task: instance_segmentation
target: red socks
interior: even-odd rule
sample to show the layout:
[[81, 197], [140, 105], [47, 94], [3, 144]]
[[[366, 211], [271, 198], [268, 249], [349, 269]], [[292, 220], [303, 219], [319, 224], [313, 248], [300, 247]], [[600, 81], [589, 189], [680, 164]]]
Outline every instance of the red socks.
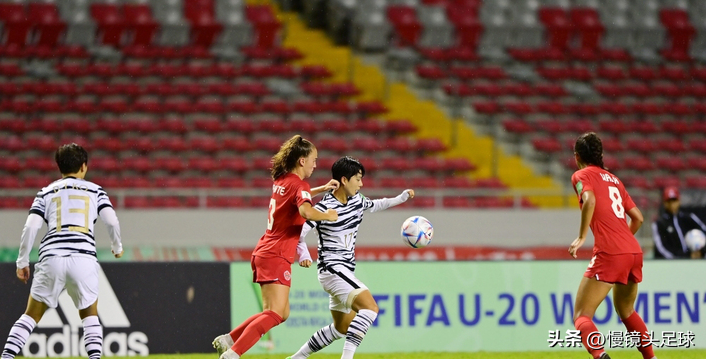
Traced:
[[263, 313], [257, 313], [247, 319], [229, 333], [234, 343], [235, 342], [240, 338], [240, 337], [247, 326], [254, 320], [259, 317]]
[[596, 359], [600, 357], [605, 350], [603, 348], [595, 349], [588, 345], [587, 338], [594, 332], [598, 332], [597, 328], [590, 318], [585, 316], [581, 316], [576, 319], [574, 323], [576, 329], [580, 331], [581, 339], [583, 345], [592, 356]]
[[[259, 341], [262, 336], [272, 328], [280, 324], [285, 320], [273, 311], [268, 310], [251, 317], [242, 324], [231, 333], [231, 337], [240, 330], [240, 334], [232, 347], [232, 350], [239, 355], [242, 355]], [[244, 330], [240, 328], [244, 326]]]
[[642, 341], [638, 349], [641, 353], [644, 359], [650, 359], [654, 357], [654, 354], [652, 345], [644, 346], [651, 339], [651, 335], [648, 331], [646, 326], [643, 320], [636, 311], [627, 318], [622, 320], [626, 328], [630, 332], [638, 332], [642, 334], [641, 337]]

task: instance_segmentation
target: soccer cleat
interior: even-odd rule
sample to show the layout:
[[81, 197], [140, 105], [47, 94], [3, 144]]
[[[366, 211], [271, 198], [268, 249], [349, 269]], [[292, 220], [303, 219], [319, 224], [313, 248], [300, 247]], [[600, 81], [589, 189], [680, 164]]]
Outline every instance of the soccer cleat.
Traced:
[[213, 346], [216, 350], [219, 356], [220, 356], [225, 352], [233, 345], [233, 341], [229, 334], [225, 334], [217, 337], [216, 337], [212, 343]]
[[229, 349], [224, 352], [224, 353], [220, 355], [219, 359], [238, 359], [240, 358], [238, 354], [233, 351], [233, 350], [229, 348]]
[[599, 359], [611, 359], [609, 355], [605, 352], [603, 353], [602, 354]]

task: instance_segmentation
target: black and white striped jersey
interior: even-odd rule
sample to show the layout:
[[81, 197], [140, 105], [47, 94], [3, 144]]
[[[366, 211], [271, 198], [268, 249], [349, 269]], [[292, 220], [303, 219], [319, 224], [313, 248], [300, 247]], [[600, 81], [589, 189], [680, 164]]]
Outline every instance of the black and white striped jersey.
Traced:
[[386, 198], [371, 200], [360, 193], [348, 198], [347, 204], [342, 204], [331, 192], [325, 194], [321, 201], [314, 206], [318, 210], [324, 212], [328, 209], [335, 209], [338, 214], [338, 218], [335, 222], [325, 221], [316, 222], [308, 221], [304, 224], [302, 231], [302, 239], [311, 229], [316, 229], [318, 233], [318, 265], [319, 270], [335, 265], [343, 265], [351, 271], [355, 271], [355, 246], [359, 227], [362, 221], [364, 211], [377, 212], [401, 204], [409, 198], [409, 193], [406, 191], [394, 198]]
[[112, 208], [110, 200], [106, 192], [98, 185], [89, 181], [72, 177], [65, 177], [50, 184], [37, 193], [29, 213], [36, 214], [42, 217], [47, 225], [48, 231], [41, 241], [39, 249], [39, 261], [52, 256], [71, 256], [75, 255], [96, 257], [96, 248], [94, 234], [94, 226], [100, 211], [107, 207]]

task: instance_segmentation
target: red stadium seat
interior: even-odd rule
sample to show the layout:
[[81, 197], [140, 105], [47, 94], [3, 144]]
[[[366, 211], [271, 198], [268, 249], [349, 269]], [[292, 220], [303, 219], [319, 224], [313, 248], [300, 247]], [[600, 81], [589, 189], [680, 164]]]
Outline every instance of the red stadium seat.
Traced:
[[[441, 188], [441, 182], [435, 177], [415, 177], [410, 180], [410, 186], [413, 188], [427, 188], [425, 189]], [[416, 197], [415, 200], [416, 203]]]
[[220, 188], [245, 188], [246, 184], [245, 180], [241, 177], [218, 177], [216, 180], [216, 186]]
[[[260, 169], [250, 165], [245, 158], [237, 156], [228, 156], [217, 159], [219, 168], [225, 170], [232, 172], [240, 173], [244, 173], [252, 168]], [[268, 162], [269, 167], [271, 167]], [[268, 168], [261, 168], [266, 169]]]
[[474, 202], [470, 198], [466, 197], [444, 197], [442, 200], [443, 206], [447, 208], [471, 208], [475, 206]]
[[449, 188], [465, 188], [467, 189], [475, 187], [474, 182], [467, 177], [461, 176], [451, 176], [443, 179], [444, 187]]
[[383, 177], [379, 179], [379, 186], [382, 188], [400, 189], [404, 189], [410, 187], [405, 178], [401, 177]]
[[187, 163], [186, 168], [190, 170], [196, 170], [205, 173], [209, 173], [221, 169], [217, 160], [210, 156], [197, 156], [189, 158]]
[[316, 142], [318, 148], [324, 151], [328, 151], [337, 153], [341, 154], [346, 152], [350, 150], [350, 143], [346, 141], [342, 141], [339, 137], [325, 137], [323, 138], [318, 138]]
[[177, 173], [184, 170], [187, 167], [180, 157], [165, 156], [167, 157], [159, 157], [154, 159], [154, 163], [155, 169], [159, 170], [163, 170], [172, 173]]
[[649, 171], [655, 169], [654, 163], [648, 158], [640, 156], [626, 156], [623, 160], [623, 167], [627, 169], [631, 169], [637, 171]]
[[687, 164], [683, 158], [675, 156], [670, 156], [664, 157], [658, 157], [655, 162], [657, 167], [661, 169], [665, 169], [673, 172], [677, 172], [685, 170], [687, 168]]
[[534, 148], [538, 151], [551, 154], [552, 153], [557, 153], [563, 151], [561, 144], [556, 138], [547, 137], [543, 138], [537, 138], [531, 141]]
[[207, 204], [206, 204], [208, 208], [239, 208], [248, 207], [249, 205], [247, 198], [237, 197], [207, 197]]
[[[406, 158], [402, 157], [386, 157], [388, 158], [383, 158], [381, 163], [383, 168], [399, 172], [405, 171], [413, 169], [413, 163]], [[383, 186], [384, 188], [384, 183]]]
[[130, 170], [135, 171], [139, 173], [147, 173], [153, 170], [155, 167], [152, 161], [145, 157], [127, 157], [122, 160], [122, 165], [126, 170]]
[[[4, 172], [12, 173], [16, 173], [20, 172], [25, 169], [26, 163], [19, 158], [15, 157], [4, 157], [0, 159], [0, 170]], [[15, 182], [18, 183], [20, 182]]]

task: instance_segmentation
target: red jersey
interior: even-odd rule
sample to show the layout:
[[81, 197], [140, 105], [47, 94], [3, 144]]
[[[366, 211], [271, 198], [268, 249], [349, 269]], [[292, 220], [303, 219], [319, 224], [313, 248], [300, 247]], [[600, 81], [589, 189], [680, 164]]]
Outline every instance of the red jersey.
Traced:
[[578, 196], [580, 208], [583, 206], [582, 195], [584, 191], [592, 191], [596, 201], [595, 210], [590, 225], [595, 238], [593, 254], [601, 252], [609, 254], [642, 253], [640, 246], [628, 226], [626, 212], [630, 210], [636, 206], [620, 180], [609, 172], [596, 166], [591, 165], [575, 172], [572, 176], [572, 182], [574, 189]]
[[275, 180], [272, 188], [273, 192], [269, 206], [267, 228], [266, 232], [260, 239], [252, 255], [265, 258], [270, 257], [282, 257], [290, 263], [294, 262], [297, 246], [305, 220], [299, 213], [299, 206], [306, 202], [312, 203], [309, 184], [294, 174], [288, 173]]

